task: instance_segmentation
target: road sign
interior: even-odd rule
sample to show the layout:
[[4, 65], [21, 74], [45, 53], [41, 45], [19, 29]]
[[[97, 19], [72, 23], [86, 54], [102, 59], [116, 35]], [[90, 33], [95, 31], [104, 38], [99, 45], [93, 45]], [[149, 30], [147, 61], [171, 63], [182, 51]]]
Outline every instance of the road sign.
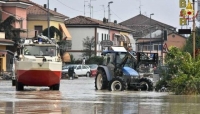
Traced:
[[191, 34], [191, 29], [178, 29], [178, 33], [181, 34]]
[[110, 40], [104, 40], [100, 42], [101, 46], [104, 47], [108, 47], [113, 46], [113, 42]]

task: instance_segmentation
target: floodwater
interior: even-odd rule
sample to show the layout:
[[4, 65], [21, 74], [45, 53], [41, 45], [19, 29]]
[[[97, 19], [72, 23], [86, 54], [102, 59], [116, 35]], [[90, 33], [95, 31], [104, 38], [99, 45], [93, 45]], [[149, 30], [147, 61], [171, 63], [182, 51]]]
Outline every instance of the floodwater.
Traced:
[[42, 87], [43, 88], [35, 87], [25, 87], [25, 91], [20, 92], [16, 92], [14, 87], [11, 86], [11, 81], [4, 81], [0, 80], [0, 114], [199, 114], [200, 108], [200, 96], [182, 96], [170, 95], [169, 93], [147, 92], [134, 91], [112, 92], [106, 90], [104, 91], [96, 91], [94, 88], [94, 78], [85, 77], [81, 77], [74, 80], [62, 80], [61, 83], [60, 91], [49, 91], [48, 88]]

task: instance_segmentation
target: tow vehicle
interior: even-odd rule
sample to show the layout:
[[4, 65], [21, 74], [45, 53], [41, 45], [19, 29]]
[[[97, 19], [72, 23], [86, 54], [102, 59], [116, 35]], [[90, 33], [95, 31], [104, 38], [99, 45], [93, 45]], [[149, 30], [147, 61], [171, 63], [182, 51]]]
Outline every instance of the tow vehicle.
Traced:
[[59, 47], [56, 43], [55, 40], [42, 35], [37, 35], [37, 39], [24, 39], [26, 40], [21, 39], [20, 42], [20, 54], [16, 56], [15, 67], [15, 77], [13, 77], [13, 84], [15, 81], [16, 85], [16, 91], [20, 91], [24, 90], [24, 86], [37, 86], [42, 87], [40, 86], [45, 86], [50, 88], [50, 90], [59, 90], [61, 77], [62, 68], [62, 64], [58, 51]]
[[153, 64], [153, 65], [157, 63], [158, 54], [156, 53], [152, 53], [153, 57], [153, 59], [152, 60], [148, 59], [144, 53], [142, 52], [137, 52], [136, 55], [133, 55], [133, 53], [129, 52], [128, 53], [124, 47], [111, 47], [111, 50], [106, 51], [102, 52], [102, 55], [105, 57], [104, 62], [102, 65], [99, 65], [98, 70], [98, 72], [95, 78], [95, 86], [96, 90], [99, 90], [108, 89], [111, 91], [122, 91], [129, 88], [145, 90], [146, 91], [152, 91], [153, 89], [153, 85], [152, 81], [148, 78], [144, 77], [140, 77], [139, 72], [138, 74], [139, 68], [140, 66], [145, 63], [146, 64]]

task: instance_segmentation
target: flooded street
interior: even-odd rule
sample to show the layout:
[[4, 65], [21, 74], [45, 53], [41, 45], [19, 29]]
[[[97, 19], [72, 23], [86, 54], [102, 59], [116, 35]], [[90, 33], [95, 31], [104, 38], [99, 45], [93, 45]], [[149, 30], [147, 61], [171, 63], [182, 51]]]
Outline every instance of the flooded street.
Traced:
[[94, 78], [80, 77], [79, 79], [71, 80], [62, 80], [61, 83], [60, 91], [49, 91], [48, 88], [29, 87], [25, 87], [25, 91], [20, 92], [16, 92], [14, 87], [12, 87], [11, 81], [0, 81], [0, 114], [36, 114], [49, 114], [47, 113], [56, 114], [199, 114], [200, 108], [200, 96], [180, 96], [170, 95], [167, 93], [147, 92], [131, 91], [118, 92], [100, 91], [96, 91], [94, 87]]

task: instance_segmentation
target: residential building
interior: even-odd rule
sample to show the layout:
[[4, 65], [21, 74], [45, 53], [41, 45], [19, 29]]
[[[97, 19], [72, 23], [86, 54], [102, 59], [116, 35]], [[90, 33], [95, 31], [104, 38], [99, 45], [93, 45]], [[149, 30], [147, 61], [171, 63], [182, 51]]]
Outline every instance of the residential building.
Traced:
[[[28, 7], [27, 10], [27, 21], [28, 25], [27, 26], [29, 34], [28, 33], [27, 37], [33, 37], [35, 34], [35, 29], [40, 35], [44, 29], [48, 28], [48, 21], [47, 21], [49, 18], [49, 27], [52, 26], [53, 26], [60, 30], [63, 34], [63, 38], [60, 39], [64, 39], [71, 40], [71, 38], [70, 34], [64, 24], [64, 21], [69, 18], [69, 17], [62, 14], [58, 12], [57, 13], [57, 8], [54, 8], [54, 10], [49, 9], [48, 11], [48, 6], [45, 4], [42, 6], [29, 0], [25, 0], [33, 6]], [[60, 38], [56, 37], [57, 41], [59, 41]]]
[[71, 50], [67, 50], [72, 54], [73, 54], [76, 59], [81, 58], [83, 58], [82, 55], [84, 48], [83, 43], [83, 39], [89, 37], [90, 39], [94, 38], [95, 42], [93, 50], [95, 51], [95, 55], [100, 56], [103, 49], [104, 50], [108, 48], [106, 47], [102, 47], [101, 45], [101, 41], [105, 40], [109, 40], [113, 42], [114, 46], [125, 46], [125, 47], [129, 45], [133, 47], [135, 47], [135, 41], [131, 35], [133, 31], [127, 27], [117, 24], [117, 21], [112, 22], [108, 22], [105, 18], [101, 21], [101, 20], [94, 19], [87, 17], [82, 16], [79, 16], [75, 17], [65, 21], [66, 26], [68, 29], [70, 33], [73, 38], [72, 43], [72, 48]]
[[[176, 32], [176, 28], [170, 25], [160, 22], [148, 17], [141, 14], [138, 15], [125, 21], [120, 23], [121, 24], [135, 31], [133, 34], [134, 40], [135, 38], [137, 42], [136, 45], [136, 50], [139, 51], [147, 52], [151, 53], [155, 53], [155, 52], [159, 54], [160, 58], [163, 58], [165, 55], [165, 50], [162, 49], [164, 49], [163, 46], [168, 46], [166, 47], [175, 46], [181, 48], [185, 45], [186, 41], [186, 37], [185, 37], [181, 35]], [[168, 38], [166, 39], [168, 40], [161, 40], [164, 39], [163, 34], [164, 34], [163, 30], [167, 31]]]
[[[0, 20], [3, 22], [6, 18], [10, 16], [14, 16], [19, 22], [14, 23], [13, 25], [14, 27], [22, 30], [26, 30], [27, 25], [26, 18], [26, 8], [30, 6], [32, 6], [31, 5], [21, 0], [3, 0], [5, 1], [0, 1], [0, 12], [1, 18]], [[8, 49], [14, 45], [14, 43], [10, 38], [6, 38], [4, 32], [0, 32], [0, 71], [10, 71], [11, 69], [10, 59], [12, 59], [14, 55], [13, 54], [12, 52], [7, 50]]]

